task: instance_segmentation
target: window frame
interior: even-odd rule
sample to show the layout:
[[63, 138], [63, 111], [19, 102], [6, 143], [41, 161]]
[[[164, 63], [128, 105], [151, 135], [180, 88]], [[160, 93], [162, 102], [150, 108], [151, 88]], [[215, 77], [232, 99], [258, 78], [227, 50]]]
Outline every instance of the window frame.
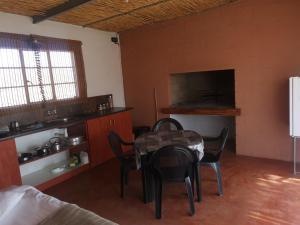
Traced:
[[[16, 105], [10, 106], [0, 107], [0, 115], [8, 111], [25, 111], [29, 108], [39, 109], [48, 106], [58, 105], [76, 102], [80, 101], [87, 98], [87, 92], [85, 74], [82, 52], [82, 44], [80, 41], [63, 39], [47, 37], [35, 35], [28, 35], [5, 33], [0, 32], [0, 48], [6, 48], [17, 49], [19, 53], [19, 58], [21, 65], [20, 69], [22, 74], [23, 80], [23, 86], [20, 86], [25, 89], [25, 94], [26, 104]], [[31, 69], [25, 65], [23, 51], [29, 50], [30, 51], [35, 51], [36, 49], [32, 48], [28, 43], [33, 40], [39, 42], [39, 52], [46, 52], [47, 56], [48, 66], [47, 68], [49, 72], [50, 78], [50, 84], [44, 84], [41, 86], [50, 86], [52, 90], [52, 99], [44, 101], [32, 102], [30, 100], [29, 87], [38, 86], [40, 87], [40, 84], [32, 85], [28, 85], [26, 71], [26, 69]], [[74, 76], [74, 81], [76, 94], [77, 97], [73, 98], [61, 99], [57, 99], [55, 88], [58, 83], [55, 83], [53, 76], [53, 70], [50, 53], [52, 51], [62, 51], [71, 52], [72, 56], [72, 67], [67, 67], [72, 68]], [[14, 66], [8, 69], [16, 69]], [[37, 70], [38, 66], [33, 68]]]

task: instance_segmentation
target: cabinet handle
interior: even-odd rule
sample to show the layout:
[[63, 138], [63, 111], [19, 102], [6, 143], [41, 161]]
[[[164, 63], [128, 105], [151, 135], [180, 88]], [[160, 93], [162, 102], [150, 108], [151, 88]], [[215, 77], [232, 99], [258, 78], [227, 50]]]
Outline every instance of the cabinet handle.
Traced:
[[115, 122], [117, 121], [113, 120], [113, 125], [115, 125]]
[[111, 127], [112, 123], [112, 120], [109, 120], [109, 124]]

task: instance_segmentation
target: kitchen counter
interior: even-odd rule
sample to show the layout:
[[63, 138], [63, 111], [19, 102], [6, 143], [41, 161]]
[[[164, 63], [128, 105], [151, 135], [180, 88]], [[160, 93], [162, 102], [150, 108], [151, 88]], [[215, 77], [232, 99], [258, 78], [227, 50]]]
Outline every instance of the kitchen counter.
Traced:
[[67, 121], [64, 121], [63, 118], [58, 118], [48, 121], [39, 121], [35, 124], [30, 125], [20, 129], [19, 131], [0, 134], [0, 141], [2, 141], [31, 134], [52, 129], [59, 128], [65, 128], [87, 120], [102, 117], [121, 112], [132, 110], [134, 108], [126, 107], [114, 107], [114, 108], [106, 110], [94, 112], [78, 114], [76, 115], [72, 115], [67, 117]]

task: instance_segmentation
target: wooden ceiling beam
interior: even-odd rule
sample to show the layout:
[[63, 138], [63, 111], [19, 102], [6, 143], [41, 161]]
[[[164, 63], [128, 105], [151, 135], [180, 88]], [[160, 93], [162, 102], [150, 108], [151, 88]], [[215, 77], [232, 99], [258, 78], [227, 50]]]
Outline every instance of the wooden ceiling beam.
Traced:
[[93, 0], [69, 0], [62, 4], [56, 6], [47, 10], [46, 12], [41, 15], [38, 15], [32, 16], [33, 22], [34, 24], [38, 23], [55, 16], [59, 14], [63, 13], [74, 8], [92, 1]]
[[170, 1], [172, 0], [160, 0], [160, 1], [150, 4], [139, 7], [129, 11], [120, 13], [110, 17], [102, 19], [97, 20], [84, 25], [83, 26], [83, 27], [87, 27], [94, 24], [103, 22], [119, 17], [126, 15], [130, 15], [134, 17], [137, 17], [131, 14], [138, 11], [139, 11], [139, 10], [151, 7], [162, 4], [163, 3], [165, 3]]

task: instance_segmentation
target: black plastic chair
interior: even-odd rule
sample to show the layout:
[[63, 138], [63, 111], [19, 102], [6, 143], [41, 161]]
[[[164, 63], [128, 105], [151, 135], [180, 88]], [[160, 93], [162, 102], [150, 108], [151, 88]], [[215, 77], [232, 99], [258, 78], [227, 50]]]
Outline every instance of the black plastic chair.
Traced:
[[[189, 202], [191, 215], [194, 215], [195, 211], [194, 202], [193, 191], [193, 187], [194, 175], [198, 179], [198, 174], [196, 169], [197, 163], [197, 155], [191, 150], [185, 146], [177, 145], [170, 145], [161, 148], [155, 152], [151, 156], [149, 164], [151, 173], [153, 177], [155, 194], [155, 214], [157, 219], [161, 218], [162, 192], [162, 186], [163, 182], [184, 182], [186, 186]], [[197, 189], [198, 191], [198, 184]]]
[[223, 194], [222, 180], [221, 173], [220, 162], [220, 158], [225, 146], [228, 136], [229, 129], [227, 128], [223, 128], [219, 136], [218, 137], [208, 138], [204, 138], [204, 142], [205, 146], [204, 151], [204, 155], [200, 162], [200, 165], [207, 165], [211, 167], [215, 170], [217, 176], [218, 190], [219, 195], [222, 196]]
[[120, 187], [121, 193], [120, 195], [122, 199], [124, 196], [124, 186], [128, 184], [128, 174], [130, 170], [136, 170], [136, 164], [135, 155], [133, 151], [125, 152], [123, 151], [122, 146], [133, 146], [133, 143], [128, 143], [122, 140], [118, 134], [113, 131], [110, 131], [108, 137], [109, 142], [112, 150], [120, 162]]
[[152, 129], [153, 132], [156, 132], [163, 129], [172, 130], [173, 126], [176, 130], [183, 130], [183, 126], [176, 120], [172, 118], [165, 118], [158, 120], [154, 125]]

